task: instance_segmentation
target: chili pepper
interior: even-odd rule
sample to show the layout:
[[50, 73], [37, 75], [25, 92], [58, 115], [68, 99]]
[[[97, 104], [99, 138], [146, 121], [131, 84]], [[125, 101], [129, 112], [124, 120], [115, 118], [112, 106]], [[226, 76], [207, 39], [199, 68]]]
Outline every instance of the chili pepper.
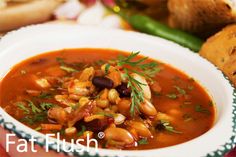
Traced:
[[114, 6], [112, 10], [118, 14], [123, 18], [135, 29], [142, 32], [153, 35], [158, 36], [177, 43], [194, 51], [197, 52], [199, 51], [203, 43], [203, 40], [188, 33], [180, 30], [178, 29], [172, 28], [153, 19], [145, 15], [139, 14], [131, 14], [120, 9], [121, 8], [117, 9], [118, 6]]

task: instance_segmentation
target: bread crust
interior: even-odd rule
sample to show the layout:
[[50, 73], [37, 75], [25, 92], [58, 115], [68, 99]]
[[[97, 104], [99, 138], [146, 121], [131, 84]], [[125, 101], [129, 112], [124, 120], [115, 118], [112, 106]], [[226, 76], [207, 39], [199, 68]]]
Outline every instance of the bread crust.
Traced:
[[44, 22], [50, 19], [52, 16], [53, 11], [63, 2], [60, 0], [34, 0], [27, 2], [23, 3], [19, 3], [12, 5], [10, 5], [4, 8], [0, 9], [0, 32], [2, 32], [12, 30], [23, 26]]
[[170, 15], [169, 22], [172, 27], [180, 28], [181, 29], [201, 36], [206, 37], [213, 34], [221, 29], [228, 24], [230, 24], [234, 22], [236, 22], [236, 8], [232, 1], [228, 0], [169, 0], [168, 3], [168, 8], [170, 12]]
[[232, 25], [230, 25], [226, 27], [222, 30], [213, 36], [211, 37], [205, 42], [200, 51], [200, 55], [212, 62], [214, 64], [227, 75], [234, 85], [236, 88], [236, 24]]

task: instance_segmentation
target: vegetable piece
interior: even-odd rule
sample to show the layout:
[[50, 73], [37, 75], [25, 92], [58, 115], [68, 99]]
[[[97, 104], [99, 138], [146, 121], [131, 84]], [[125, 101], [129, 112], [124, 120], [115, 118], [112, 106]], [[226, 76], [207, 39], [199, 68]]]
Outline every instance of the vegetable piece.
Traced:
[[101, 99], [97, 99], [96, 102], [97, 106], [101, 108], [105, 108], [109, 106], [109, 100], [105, 99], [106, 100]]
[[154, 20], [147, 16], [143, 15], [132, 15], [128, 17], [127, 16], [127, 20], [131, 25], [131, 26], [140, 31], [146, 33], [157, 36], [159, 36], [168, 40], [174, 41], [175, 42], [185, 47], [187, 47], [196, 52], [198, 52], [200, 49], [203, 43], [204, 42], [200, 39], [190, 34], [180, 30], [168, 27], [168, 26]]
[[56, 104], [45, 102], [44, 102], [40, 104], [40, 106], [43, 110], [47, 110], [57, 105], [54, 105]]
[[139, 31], [164, 38], [175, 42], [183, 46], [187, 47], [196, 52], [198, 52], [200, 49], [203, 43], [204, 42], [200, 39], [190, 34], [180, 30], [172, 28], [153, 19], [147, 16], [139, 14], [129, 14], [120, 9], [117, 9], [118, 6], [114, 6], [112, 10], [122, 16], [131, 26]]
[[36, 90], [25, 90], [27, 91], [25, 92], [31, 96], [39, 96], [41, 92]]
[[51, 130], [56, 131], [60, 131], [62, 129], [62, 125], [58, 124], [42, 124], [40, 125], [42, 130], [45, 131], [53, 131]]
[[16, 102], [17, 107], [23, 111], [24, 111], [24, 114], [29, 114], [30, 112], [30, 110], [26, 107], [24, 102]]
[[33, 113], [40, 113], [43, 111], [40, 109], [36, 106], [35, 105], [32, 101], [28, 100], [27, 99], [28, 105], [31, 109]]
[[45, 99], [47, 99], [52, 98], [52, 94], [51, 93], [43, 92], [39, 95], [38, 94], [38, 98]]
[[82, 72], [79, 78], [80, 81], [91, 81], [94, 76], [95, 72], [94, 68], [92, 67], [88, 67], [90, 68], [85, 68]]
[[65, 133], [67, 136], [71, 136], [75, 134], [76, 134], [77, 130], [75, 127], [69, 127], [71, 128], [67, 128], [65, 129]]
[[89, 116], [92, 112], [96, 104], [94, 103], [96, 102], [90, 101], [89, 103], [85, 105], [80, 108], [76, 109], [77, 110], [70, 112], [72, 113], [68, 115], [68, 126], [71, 127], [78, 121], [82, 119], [86, 116]]
[[77, 133], [77, 136], [82, 136], [86, 130], [86, 128], [83, 124], [81, 127], [81, 131]]
[[176, 99], [177, 97], [177, 95], [173, 93], [169, 94], [166, 95], [166, 96], [171, 99]]
[[[124, 56], [119, 56], [117, 63], [118, 66], [127, 66], [134, 67], [138, 70], [129, 69], [124, 67], [124, 69], [130, 70], [129, 71], [140, 75], [150, 80], [152, 80], [152, 76], [153, 78], [156, 74], [156, 73], [160, 71], [160, 69], [157, 64], [156, 62], [152, 62], [146, 63], [145, 61], [149, 58], [147, 57], [143, 57], [140, 59], [135, 58], [138, 56], [140, 52], [132, 52], [128, 57]], [[137, 71], [139, 70], [143, 72], [141, 72]]]
[[175, 130], [173, 126], [171, 125], [169, 121], [165, 120], [160, 120], [160, 122], [161, 123], [157, 124], [157, 128], [159, 129], [163, 129], [162, 128], [166, 130], [167, 131], [171, 132], [172, 133], [181, 134], [182, 132]]
[[111, 103], [115, 104], [119, 104], [118, 103], [120, 100], [119, 94], [115, 89], [111, 89], [110, 91], [109, 89], [108, 95], [108, 99]]
[[117, 114], [115, 114], [114, 118], [114, 122], [116, 125], [120, 125], [120, 124], [124, 123], [124, 122], [126, 118], [125, 116], [119, 113]]
[[128, 88], [131, 88], [131, 101], [130, 112], [131, 116], [134, 116], [135, 112], [135, 110], [138, 110], [139, 112], [139, 106], [143, 101], [144, 103], [144, 94], [141, 87], [142, 84], [136, 80], [132, 77], [130, 75], [127, 70], [125, 70], [126, 76], [129, 81], [128, 82]]
[[61, 69], [69, 73], [77, 72], [78, 70], [75, 69], [64, 65], [60, 66]]
[[91, 81], [80, 81], [76, 79], [71, 82], [70, 83], [68, 87], [68, 90], [69, 94], [72, 94], [80, 96], [87, 96], [94, 92], [95, 88]]
[[196, 105], [195, 107], [195, 111], [198, 112], [208, 114], [210, 114], [210, 111], [205, 108], [202, 107], [202, 105]]
[[97, 87], [102, 88], [108, 88], [109, 89], [113, 87], [114, 83], [111, 79], [110, 79], [106, 77], [96, 76], [92, 79], [92, 83]]
[[104, 119], [104, 115], [98, 114], [93, 115], [84, 117], [84, 121], [86, 122], [90, 122], [94, 120], [100, 120]]
[[64, 109], [64, 108], [56, 106], [51, 108], [50, 108], [47, 113], [48, 117], [48, 119], [50, 119], [54, 120], [58, 123], [60, 124], [64, 124], [67, 120], [68, 116], [68, 114]]
[[47, 116], [47, 112], [45, 111], [43, 112], [32, 115], [28, 115], [21, 119], [19, 120], [22, 122], [24, 122], [30, 125], [32, 125], [38, 122], [42, 122], [42, 121], [46, 120]]
[[111, 64], [105, 64], [105, 75], [107, 75], [109, 71], [110, 65]]
[[144, 145], [148, 144], [148, 142], [147, 138], [142, 138], [142, 139], [138, 141], [138, 145]]
[[51, 86], [49, 82], [48, 83], [47, 79], [41, 78], [42, 79], [37, 79], [36, 82], [36, 84], [42, 88], [49, 88]]
[[127, 88], [131, 88], [131, 103], [130, 112], [133, 117], [135, 113], [135, 110], [139, 111], [139, 107], [140, 103], [144, 102], [144, 98], [150, 99], [151, 97], [151, 92], [146, 80], [144, 79], [147, 78], [152, 81], [152, 77], [156, 75], [157, 69], [157, 64], [153, 62], [147, 63], [143, 62], [147, 60], [147, 57], [142, 58], [138, 60], [134, 60], [140, 52], [135, 52], [137, 53], [131, 53], [128, 57], [120, 56], [117, 62], [118, 62], [117, 65], [120, 66], [129, 66], [134, 67], [144, 72], [142, 72], [142, 73], [132, 69], [124, 68], [124, 72], [123, 76], [127, 79]]
[[145, 98], [149, 100], [151, 99], [151, 91], [149, 86], [145, 78], [141, 76], [136, 73], [132, 73], [131, 75], [133, 78], [134, 79], [140, 83], [141, 91], [142, 89]]
[[186, 91], [178, 86], [174, 86], [174, 87], [179, 93], [180, 94], [185, 95], [186, 93]]

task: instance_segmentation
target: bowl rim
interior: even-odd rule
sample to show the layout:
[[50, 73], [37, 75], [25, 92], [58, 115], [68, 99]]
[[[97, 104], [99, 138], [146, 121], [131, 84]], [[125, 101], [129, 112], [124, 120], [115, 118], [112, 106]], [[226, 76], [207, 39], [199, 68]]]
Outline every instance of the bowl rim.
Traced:
[[[224, 77], [232, 88], [233, 104], [232, 118], [233, 123], [232, 130], [232, 135], [230, 139], [224, 144], [220, 147], [214, 151], [210, 152], [205, 156], [208, 157], [220, 157], [234, 147], [235, 145], [236, 137], [235, 139], [236, 131], [236, 90], [231, 83], [228, 78], [224, 75], [223, 75]], [[6, 115], [0, 115], [0, 126], [4, 127], [7, 130], [16, 134], [19, 138], [29, 139], [33, 136], [31, 134], [21, 130], [22, 129], [17, 129], [17, 126], [10, 121], [4, 118], [7, 114], [7, 117], [10, 117], [15, 120], [13, 117], [12, 117], [7, 113], [0, 107], [0, 113], [2, 112]], [[14, 31], [11, 32], [4, 36], [0, 41], [0, 48], [5, 46], [7, 45], [2, 44], [4, 40], [4, 42], [8, 40], [13, 36], [19, 32], [27, 31], [37, 27], [40, 28], [49, 27], [58, 26], [58, 24], [49, 24], [51, 25], [45, 24], [40, 24], [38, 25], [24, 27], [18, 30]], [[97, 156], [98, 154], [91, 155], [90, 152], [86, 152], [86, 151], [81, 154], [77, 152], [72, 153], [68, 153], [61, 149], [60, 152], [61, 152], [68, 155], [72, 155], [77, 156], [75, 155], [86, 156]], [[157, 38], [166, 42], [166, 43], [178, 45], [167, 40], [156, 37], [154, 37], [144, 34], [135, 32], [131, 32], [129, 31], [130, 34], [139, 34], [140, 36], [152, 38]], [[45, 146], [45, 140], [41, 139], [42, 137], [46, 135], [40, 133], [42, 136], [36, 137], [34, 138], [38, 139], [36, 143], [37, 144], [42, 147]], [[55, 146], [56, 145], [50, 145], [49, 147], [51, 151], [52, 150], [56, 151]], [[112, 31], [122, 32], [126, 32], [128, 31], [118, 30], [113, 30]], [[99, 28], [87, 27], [90, 29], [101, 29]], [[217, 71], [223, 74], [217, 67], [213, 66], [217, 69]], [[15, 124], [19, 124], [22, 126], [22, 125], [23, 124], [16, 120], [18, 122]], [[149, 150], [139, 150], [142, 151], [151, 151]], [[75, 26], [78, 27], [85, 27], [83, 26]], [[26, 126], [24, 125], [23, 125], [24, 128]], [[23, 127], [18, 127], [18, 128], [22, 128]], [[103, 29], [103, 31], [107, 31], [105, 30]], [[0, 56], [1, 58], [1, 54], [0, 52]], [[205, 60], [207, 59], [201, 58]], [[154, 150], [156, 149], [152, 149], [150, 150]], [[30, 130], [34, 131], [33, 129]], [[175, 146], [170, 146], [172, 147], [176, 146], [174, 145]]]

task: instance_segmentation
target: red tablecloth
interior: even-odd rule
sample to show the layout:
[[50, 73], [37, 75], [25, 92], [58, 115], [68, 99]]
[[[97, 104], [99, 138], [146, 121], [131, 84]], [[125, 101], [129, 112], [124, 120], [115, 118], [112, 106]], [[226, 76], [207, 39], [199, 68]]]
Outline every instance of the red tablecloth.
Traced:
[[[5, 151], [3, 147], [0, 145], [0, 157], [10, 157]], [[236, 149], [235, 147], [232, 151], [225, 155], [227, 156], [224, 157], [236, 157]]]
[[4, 148], [0, 145], [0, 157], [9, 157], [9, 156], [6, 152]]

